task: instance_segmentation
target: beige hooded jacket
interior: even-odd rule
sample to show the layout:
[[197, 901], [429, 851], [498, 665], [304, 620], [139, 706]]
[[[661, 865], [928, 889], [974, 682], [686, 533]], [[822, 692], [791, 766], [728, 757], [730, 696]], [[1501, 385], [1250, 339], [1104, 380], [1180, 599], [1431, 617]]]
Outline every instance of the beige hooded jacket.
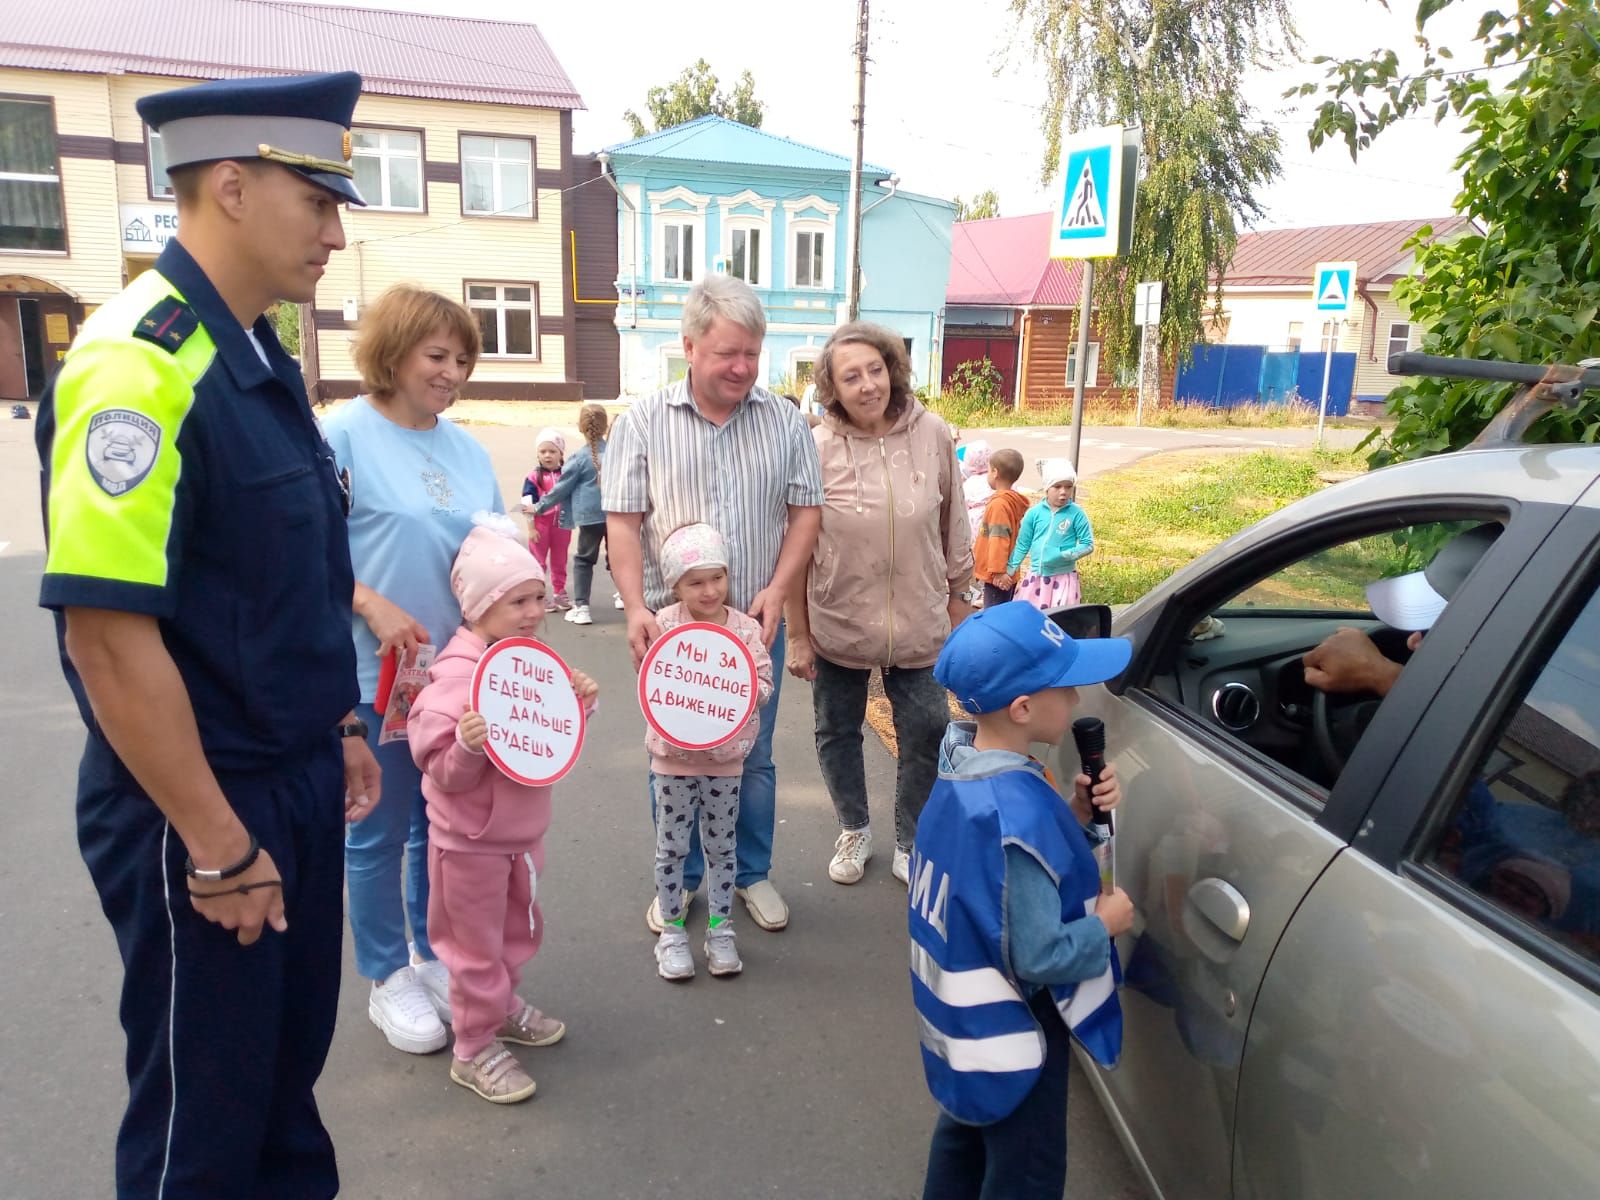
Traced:
[[872, 437], [829, 413], [812, 432], [818, 449], [825, 495], [821, 529], [809, 572], [807, 595], [811, 642], [817, 654], [838, 665], [861, 669], [876, 666], [916, 668], [933, 665], [950, 631], [948, 601], [970, 588], [973, 568], [971, 533], [950, 428], [913, 399], [885, 438]]

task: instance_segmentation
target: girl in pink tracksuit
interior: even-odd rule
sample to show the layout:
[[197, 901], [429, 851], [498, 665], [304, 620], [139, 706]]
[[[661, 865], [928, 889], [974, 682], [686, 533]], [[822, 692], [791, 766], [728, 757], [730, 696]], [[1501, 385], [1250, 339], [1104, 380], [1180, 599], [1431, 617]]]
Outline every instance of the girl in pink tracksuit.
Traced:
[[[566, 1026], [525, 1002], [517, 993], [522, 967], [537, 953], [544, 934], [537, 882], [544, 865], [543, 839], [551, 817], [551, 787], [524, 787], [501, 773], [485, 756], [486, 721], [470, 708], [471, 678], [478, 661], [493, 642], [509, 636], [536, 636], [546, 612], [544, 574], [507, 518], [479, 514], [455, 561], [450, 580], [465, 621], [432, 663], [428, 682], [414, 702], [406, 724], [412, 754], [423, 774], [422, 785], [429, 821], [429, 932], [436, 954], [448, 968], [455, 1042], [450, 1078], [494, 1103], [513, 1103], [531, 1097], [536, 1085], [502, 1043], [545, 1047], [563, 1038]], [[598, 689], [591, 679], [575, 671], [571, 681], [581, 701], [591, 708]]]
[[545, 572], [554, 593], [546, 606], [554, 612], [569, 609], [572, 605], [566, 591], [568, 553], [572, 534], [571, 528], [561, 528], [561, 505], [534, 516], [531, 509], [552, 490], [561, 477], [564, 460], [565, 438], [553, 428], [546, 428], [537, 435], [536, 444], [537, 463], [525, 480], [522, 491], [524, 510], [528, 512], [529, 530], [528, 548]]

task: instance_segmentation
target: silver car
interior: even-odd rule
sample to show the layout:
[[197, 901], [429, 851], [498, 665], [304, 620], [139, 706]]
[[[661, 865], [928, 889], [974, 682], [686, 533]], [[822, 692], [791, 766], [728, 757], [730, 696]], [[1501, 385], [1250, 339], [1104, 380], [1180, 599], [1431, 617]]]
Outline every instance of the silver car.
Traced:
[[[1101, 717], [1128, 798], [1114, 840], [1117, 879], [1140, 910], [1136, 928], [1119, 942], [1126, 1041], [1116, 1070], [1084, 1067], [1153, 1193], [1174, 1200], [1388, 1197], [1592, 1197], [1600, 1194], [1600, 528], [1600, 447], [1521, 447], [1461, 452], [1392, 467], [1323, 490], [1234, 537], [1121, 613], [1113, 630], [1135, 643], [1130, 670], [1106, 688], [1085, 689], [1082, 713]], [[1405, 632], [1383, 627], [1365, 603], [1364, 584], [1421, 565], [1458, 531], [1490, 521], [1503, 527], [1383, 696], [1324, 696], [1307, 685], [1301, 657], [1343, 625], [1365, 630], [1394, 661], [1406, 661]], [[1077, 773], [1071, 739], [1055, 752], [1058, 779]]]

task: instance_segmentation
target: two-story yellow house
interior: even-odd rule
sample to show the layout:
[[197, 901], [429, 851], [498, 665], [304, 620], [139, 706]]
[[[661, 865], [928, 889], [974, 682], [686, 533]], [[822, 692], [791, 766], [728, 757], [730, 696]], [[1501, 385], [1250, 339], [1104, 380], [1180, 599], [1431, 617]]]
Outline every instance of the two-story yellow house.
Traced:
[[334, 257], [313, 305], [301, 307], [302, 355], [323, 399], [355, 394], [360, 384], [350, 356], [351, 332], [363, 307], [393, 282], [412, 281], [458, 299], [474, 312], [484, 336], [484, 352], [467, 392], [479, 398], [578, 398], [577, 333], [571, 290], [571, 113], [583, 103], [535, 25], [255, 0], [53, 0], [39, 5], [9, 5], [0, 27], [0, 398], [37, 397], [86, 314], [148, 266], [179, 224], [157, 136], [140, 122], [134, 102], [147, 94], [208, 79], [353, 69], [364, 78], [352, 139], [356, 179], [370, 206], [346, 215], [347, 249]]

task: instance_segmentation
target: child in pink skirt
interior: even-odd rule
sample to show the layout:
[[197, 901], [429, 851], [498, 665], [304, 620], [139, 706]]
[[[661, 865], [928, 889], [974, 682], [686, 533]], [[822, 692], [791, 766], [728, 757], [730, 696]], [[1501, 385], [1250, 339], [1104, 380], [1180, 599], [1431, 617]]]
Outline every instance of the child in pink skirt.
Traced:
[[[410, 710], [407, 725], [410, 749], [420, 769], [429, 822], [429, 931], [434, 950], [450, 972], [449, 997], [455, 1040], [450, 1079], [495, 1104], [516, 1103], [533, 1095], [536, 1084], [502, 1043], [548, 1046], [563, 1038], [566, 1026], [523, 1001], [518, 992], [522, 968], [537, 953], [544, 935], [537, 880], [544, 867], [543, 839], [551, 818], [551, 788], [520, 785], [491, 765], [484, 751], [488, 729], [484, 717], [471, 709], [471, 679], [478, 661], [493, 642], [510, 636], [536, 636], [545, 616], [545, 576], [508, 518], [479, 514], [455, 561], [450, 580], [465, 621], [431, 665], [429, 679]], [[580, 701], [591, 710], [599, 688], [576, 670], [571, 681]]]
[[566, 592], [568, 554], [572, 531], [560, 526], [561, 508], [559, 504], [533, 516], [532, 508], [553, 489], [560, 478], [564, 462], [564, 437], [552, 427], [539, 432], [536, 441], [537, 465], [525, 480], [522, 493], [524, 510], [529, 513], [529, 549], [544, 571], [554, 592], [547, 607], [554, 612], [569, 609], [573, 606]]
[[1076, 562], [1092, 552], [1094, 543], [1091, 525], [1085, 511], [1074, 502], [1077, 476], [1071, 460], [1054, 457], [1039, 464], [1046, 497], [1031, 507], [1024, 516], [1007, 567], [1009, 577], [1015, 581], [1023, 559], [1029, 560], [1029, 572], [1016, 582], [1013, 599], [1025, 600], [1045, 612], [1082, 602], [1080, 582]]

